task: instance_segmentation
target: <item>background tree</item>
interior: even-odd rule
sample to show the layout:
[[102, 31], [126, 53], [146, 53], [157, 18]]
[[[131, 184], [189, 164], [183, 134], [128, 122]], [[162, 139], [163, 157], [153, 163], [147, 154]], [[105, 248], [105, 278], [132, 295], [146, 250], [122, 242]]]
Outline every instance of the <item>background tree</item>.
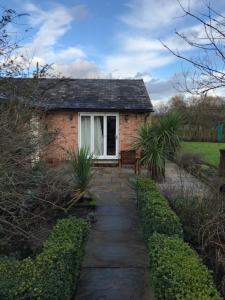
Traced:
[[187, 103], [183, 95], [177, 95], [173, 96], [170, 100], [168, 104], [169, 108], [169, 110], [179, 112], [183, 113], [182, 112], [186, 109]]
[[184, 42], [198, 51], [199, 55], [195, 57], [185, 56], [178, 50], [177, 51], [173, 50], [164, 43], [163, 44], [171, 53], [180, 59], [191, 64], [193, 68], [193, 72], [188, 71], [183, 73], [183, 80], [179, 81], [179, 90], [195, 94], [205, 94], [210, 91], [225, 87], [225, 16], [222, 15], [212, 7], [210, 3], [205, 6], [206, 11], [199, 13], [194, 12], [184, 7], [179, 0], [177, 0], [186, 18], [188, 17], [198, 22], [201, 27], [200, 33], [197, 37], [193, 34], [176, 31], [176, 35]]

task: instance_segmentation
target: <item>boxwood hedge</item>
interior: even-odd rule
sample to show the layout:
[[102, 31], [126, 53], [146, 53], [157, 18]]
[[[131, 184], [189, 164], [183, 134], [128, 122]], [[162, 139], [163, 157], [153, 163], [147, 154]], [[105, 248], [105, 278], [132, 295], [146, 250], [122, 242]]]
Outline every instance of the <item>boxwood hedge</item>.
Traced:
[[84, 248], [88, 233], [88, 226], [86, 222], [75, 218], [59, 220], [49, 238], [44, 244], [43, 251], [35, 259], [27, 258], [21, 261], [7, 258], [2, 258], [0, 261], [0, 299], [9, 300], [16, 299], [20, 300], [31, 299], [51, 299], [58, 300], [65, 299], [70, 299], [77, 284], [81, 264], [84, 253]]
[[152, 281], [151, 284], [153, 286], [156, 300], [222, 300], [213, 284], [212, 277], [206, 267], [201, 261], [197, 253], [187, 244], [182, 240], [182, 227], [178, 216], [173, 212], [165, 198], [161, 195], [153, 181], [147, 178], [139, 178], [136, 183], [138, 206], [141, 222], [143, 226], [144, 234], [148, 248], [150, 260], [150, 272]]
[[222, 300], [213, 284], [212, 278], [207, 268], [203, 265], [195, 251], [190, 248], [191, 247], [181, 239], [174, 237], [169, 237], [165, 235], [155, 233], [149, 240], [150, 271], [156, 299], [173, 300]]
[[157, 189], [155, 183], [149, 179], [143, 178], [137, 179], [137, 193], [138, 207], [141, 221], [143, 226], [144, 236], [146, 240], [155, 232], [162, 233], [169, 235], [177, 235], [181, 238], [183, 235], [182, 226], [178, 217], [175, 213], [170, 207], [165, 197], [163, 197]]

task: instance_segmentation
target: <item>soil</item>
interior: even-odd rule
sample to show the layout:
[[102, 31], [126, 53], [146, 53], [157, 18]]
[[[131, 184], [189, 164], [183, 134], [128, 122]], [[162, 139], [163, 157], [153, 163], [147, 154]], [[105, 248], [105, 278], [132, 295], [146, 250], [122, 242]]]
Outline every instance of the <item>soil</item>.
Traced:
[[22, 241], [19, 245], [16, 243], [12, 247], [8, 253], [2, 253], [2, 255], [12, 256], [18, 259], [23, 259], [29, 256], [33, 258], [39, 254], [42, 250], [43, 244], [48, 238], [55, 225], [59, 219], [62, 219], [75, 216], [76, 217], [91, 221], [91, 219], [89, 216], [90, 212], [92, 215], [95, 211], [96, 205], [93, 205], [93, 203], [88, 204], [88, 202], [83, 203], [85, 204], [79, 205], [79, 204], [75, 206], [67, 213], [62, 210], [55, 210], [53, 214], [44, 217], [46, 218], [41, 222], [37, 223], [32, 229], [31, 234], [36, 237], [27, 242], [28, 241]]

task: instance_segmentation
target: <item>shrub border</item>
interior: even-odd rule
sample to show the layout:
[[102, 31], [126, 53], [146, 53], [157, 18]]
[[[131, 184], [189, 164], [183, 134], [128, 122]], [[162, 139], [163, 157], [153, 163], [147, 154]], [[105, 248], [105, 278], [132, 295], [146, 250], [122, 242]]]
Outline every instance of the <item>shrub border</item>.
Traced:
[[20, 261], [13, 259], [6, 258], [0, 260], [0, 271], [1, 275], [0, 280], [0, 299], [10, 300], [15, 299], [21, 300], [30, 299], [53, 299], [58, 300], [62, 299], [69, 300], [74, 292], [78, 281], [81, 264], [84, 254], [84, 249], [89, 230], [89, 226], [85, 221], [75, 218], [64, 219], [59, 220], [53, 230], [48, 240], [44, 243], [43, 250], [35, 259], [27, 258]]
[[222, 300], [214, 285], [212, 276], [207, 268], [202, 262], [198, 255], [188, 244], [183, 241], [182, 225], [178, 217], [170, 207], [165, 197], [161, 195], [153, 181], [148, 178], [137, 178], [136, 185], [138, 208], [141, 222], [143, 227], [144, 235], [147, 245], [150, 262], [150, 276], [156, 300], [194, 300]]
[[170, 207], [168, 202], [164, 196], [160, 193], [156, 187], [155, 183], [151, 180], [147, 178], [142, 178], [137, 180], [137, 194], [138, 208], [141, 221], [146, 242], [147, 242], [150, 236], [155, 232], [170, 235], [175, 235], [183, 238], [183, 231], [181, 223], [178, 217], [174, 211]]

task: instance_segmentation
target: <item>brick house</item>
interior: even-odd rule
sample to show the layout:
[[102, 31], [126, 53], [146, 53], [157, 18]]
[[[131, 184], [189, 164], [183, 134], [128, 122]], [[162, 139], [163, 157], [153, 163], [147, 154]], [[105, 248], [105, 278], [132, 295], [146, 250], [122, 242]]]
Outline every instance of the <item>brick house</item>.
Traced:
[[96, 159], [115, 162], [119, 160], [120, 151], [131, 149], [135, 134], [137, 129], [141, 123], [150, 121], [150, 114], [153, 110], [152, 105], [143, 80], [126, 80], [104, 79], [39, 79], [38, 91], [39, 95], [39, 105], [46, 110], [46, 118], [48, 126], [51, 130], [57, 129], [58, 134], [55, 140], [46, 148], [45, 158], [48, 162], [55, 163], [65, 160], [67, 151], [79, 147], [87, 146], [94, 154]]

